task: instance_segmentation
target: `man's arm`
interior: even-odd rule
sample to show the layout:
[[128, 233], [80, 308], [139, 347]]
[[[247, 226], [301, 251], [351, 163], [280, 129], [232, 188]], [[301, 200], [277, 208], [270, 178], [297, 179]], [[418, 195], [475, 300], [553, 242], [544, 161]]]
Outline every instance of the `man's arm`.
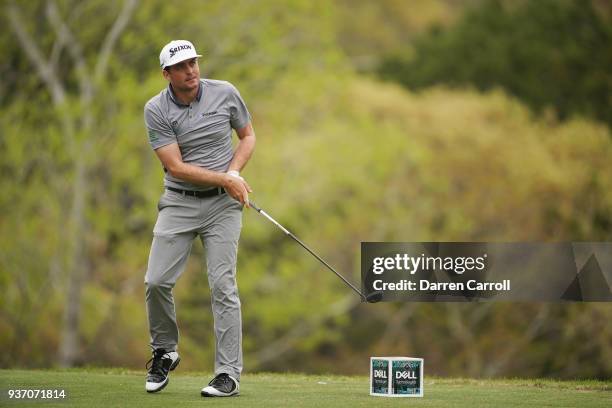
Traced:
[[247, 125], [240, 129], [236, 130], [239, 139], [232, 162], [230, 164], [228, 171], [234, 170], [239, 172], [245, 167], [253, 152], [255, 147], [256, 138], [254, 130], [250, 121]]
[[248, 193], [252, 191], [249, 185], [243, 179], [222, 173], [209, 170], [190, 164], [183, 162], [181, 153], [177, 143], [170, 144], [156, 149], [155, 152], [162, 164], [173, 177], [195, 184], [206, 185], [216, 185], [224, 188], [230, 196], [248, 207]]

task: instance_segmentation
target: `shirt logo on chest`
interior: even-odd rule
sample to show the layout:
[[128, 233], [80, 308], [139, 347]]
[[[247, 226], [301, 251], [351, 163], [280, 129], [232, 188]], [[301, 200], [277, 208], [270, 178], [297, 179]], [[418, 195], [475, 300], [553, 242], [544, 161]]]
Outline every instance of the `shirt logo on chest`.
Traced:
[[212, 111], [210, 112], [206, 112], [201, 114], [203, 118], [204, 117], [208, 117], [214, 115], [218, 113], [218, 111]]

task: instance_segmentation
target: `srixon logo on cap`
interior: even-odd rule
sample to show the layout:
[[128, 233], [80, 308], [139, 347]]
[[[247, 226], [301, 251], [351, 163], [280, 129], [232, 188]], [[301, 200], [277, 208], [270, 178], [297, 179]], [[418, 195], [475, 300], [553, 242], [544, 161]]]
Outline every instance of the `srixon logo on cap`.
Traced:
[[423, 397], [423, 359], [407, 357], [372, 357], [370, 361], [370, 395], [377, 396], [400, 397]]
[[179, 51], [193, 48], [189, 45], [179, 45], [181, 46], [174, 47], [169, 49], [170, 57], [171, 58]]

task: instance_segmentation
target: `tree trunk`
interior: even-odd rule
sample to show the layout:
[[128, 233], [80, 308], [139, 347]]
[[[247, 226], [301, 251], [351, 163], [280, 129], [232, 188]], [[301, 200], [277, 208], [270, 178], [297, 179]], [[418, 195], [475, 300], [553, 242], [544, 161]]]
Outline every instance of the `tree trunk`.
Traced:
[[69, 251], [67, 264], [68, 288], [63, 323], [62, 338], [60, 346], [59, 363], [62, 367], [70, 367], [78, 363], [80, 351], [79, 325], [81, 304], [81, 295], [86, 276], [85, 265], [85, 242], [86, 237], [85, 230], [85, 214], [84, 209], [88, 192], [86, 179], [86, 154], [76, 156], [72, 206], [70, 218], [70, 227], [67, 239], [70, 240], [68, 245]]

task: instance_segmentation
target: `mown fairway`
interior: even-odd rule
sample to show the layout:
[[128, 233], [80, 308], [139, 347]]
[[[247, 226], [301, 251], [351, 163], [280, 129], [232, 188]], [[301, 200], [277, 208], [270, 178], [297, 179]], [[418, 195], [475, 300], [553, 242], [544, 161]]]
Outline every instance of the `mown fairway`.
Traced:
[[[166, 389], [157, 394], [147, 394], [144, 390], [144, 372], [127, 371], [115, 369], [73, 369], [69, 370], [0, 370], [1, 406], [41, 406], [45, 405], [95, 407], [147, 407], [200, 406], [204, 404], [220, 406], [269, 407], [380, 407], [408, 405], [434, 407], [522, 406], [527, 407], [612, 407], [612, 382], [582, 381], [522, 380], [485, 380], [426, 378], [424, 398], [388, 398], [372, 397], [368, 395], [368, 378], [364, 376], [351, 377], [328, 375], [279, 374], [244, 374], [241, 384], [241, 394], [238, 398], [216, 399], [201, 398], [199, 391], [211, 377], [209, 373], [173, 373]], [[60, 401], [23, 401], [15, 402], [8, 399], [8, 389], [50, 389], [65, 389], [67, 397]]]

